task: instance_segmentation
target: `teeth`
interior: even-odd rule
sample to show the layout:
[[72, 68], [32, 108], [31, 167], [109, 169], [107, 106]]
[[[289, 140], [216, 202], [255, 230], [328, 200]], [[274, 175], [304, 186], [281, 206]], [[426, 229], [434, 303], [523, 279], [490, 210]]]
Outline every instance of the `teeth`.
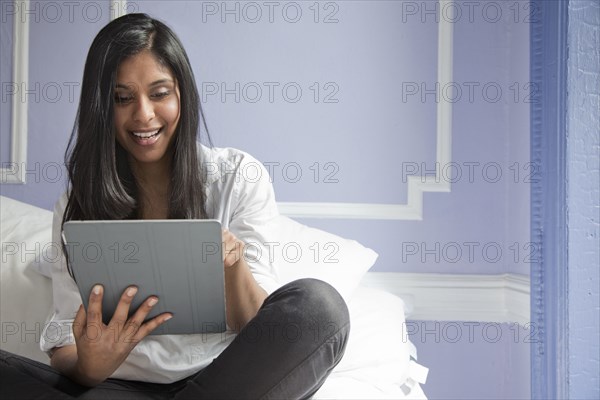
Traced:
[[143, 138], [149, 138], [155, 135], [159, 132], [160, 129], [152, 132], [132, 132], [136, 137]]

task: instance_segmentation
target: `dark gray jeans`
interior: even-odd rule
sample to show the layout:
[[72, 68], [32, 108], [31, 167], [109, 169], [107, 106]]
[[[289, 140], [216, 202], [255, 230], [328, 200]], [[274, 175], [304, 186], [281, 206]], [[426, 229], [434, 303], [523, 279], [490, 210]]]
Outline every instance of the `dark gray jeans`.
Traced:
[[226, 349], [208, 366], [196, 374], [185, 379], [171, 384], [158, 384], [110, 379], [91, 389], [77, 384], [48, 366], [4, 351], [0, 352], [0, 397], [10, 399], [206, 399], [297, 399], [308, 398], [316, 392], [343, 356], [350, 328], [349, 316], [345, 302], [336, 290], [327, 283], [313, 279], [301, 279], [288, 284], [269, 295], [257, 314]]

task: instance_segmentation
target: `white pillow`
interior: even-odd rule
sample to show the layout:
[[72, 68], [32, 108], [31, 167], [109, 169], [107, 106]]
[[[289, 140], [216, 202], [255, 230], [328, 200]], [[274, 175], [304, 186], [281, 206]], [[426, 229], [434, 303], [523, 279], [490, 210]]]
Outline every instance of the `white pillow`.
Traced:
[[344, 299], [348, 302], [364, 275], [371, 267], [378, 257], [377, 253], [354, 240], [345, 239], [336, 235], [315, 228], [309, 227], [284, 216], [279, 216], [276, 241], [278, 246], [272, 248], [273, 259], [278, 275], [279, 283], [282, 285], [301, 278], [315, 278], [327, 282], [337, 289]]
[[348, 305], [351, 324], [350, 333], [344, 356], [313, 399], [345, 398], [343, 399], [385, 398], [404, 399], [415, 385], [405, 385], [411, 380], [425, 382], [417, 373], [428, 370], [411, 360], [411, 356], [416, 358], [416, 349], [409, 340], [405, 324], [404, 303], [402, 299], [392, 294], [378, 289], [359, 287]]
[[[404, 303], [402, 299], [388, 292], [378, 289], [360, 287], [348, 304], [351, 324], [350, 334], [344, 358], [336, 367], [334, 371], [359, 371], [364, 374], [371, 369], [374, 373], [372, 378], [378, 378], [385, 382], [402, 383], [406, 380], [412, 345], [409, 340], [405, 324]], [[395, 368], [384, 368], [380, 370], [382, 366], [392, 366]]]
[[39, 348], [40, 335], [46, 320], [52, 310], [52, 290], [51, 281], [35, 272], [36, 267], [52, 251], [51, 236], [53, 212], [0, 196], [2, 259], [0, 274], [0, 314], [3, 338], [0, 344], [0, 348], [39, 361], [48, 363], [48, 357]]

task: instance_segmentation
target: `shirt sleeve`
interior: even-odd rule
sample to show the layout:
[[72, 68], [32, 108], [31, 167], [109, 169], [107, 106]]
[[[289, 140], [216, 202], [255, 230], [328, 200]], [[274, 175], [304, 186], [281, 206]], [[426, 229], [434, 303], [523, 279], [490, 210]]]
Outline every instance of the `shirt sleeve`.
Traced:
[[274, 235], [277, 219], [279, 215], [272, 183], [269, 175], [263, 164], [247, 153], [241, 152], [241, 159], [237, 165], [236, 180], [233, 191], [233, 208], [229, 225], [229, 230], [239, 239], [245, 242], [244, 257], [257, 283], [269, 294], [279, 287], [276, 270], [273, 264], [272, 254], [277, 245], [274, 240]]
[[52, 316], [45, 326], [40, 341], [40, 349], [48, 353], [54, 348], [68, 345], [75, 344], [72, 328], [73, 321], [82, 300], [75, 282], [68, 272], [65, 255], [63, 254], [61, 228], [62, 220], [67, 201], [67, 195], [66, 193], [56, 202], [54, 210], [52, 232], [52, 240], [54, 249], [59, 253], [52, 264], [52, 278], [54, 311]]

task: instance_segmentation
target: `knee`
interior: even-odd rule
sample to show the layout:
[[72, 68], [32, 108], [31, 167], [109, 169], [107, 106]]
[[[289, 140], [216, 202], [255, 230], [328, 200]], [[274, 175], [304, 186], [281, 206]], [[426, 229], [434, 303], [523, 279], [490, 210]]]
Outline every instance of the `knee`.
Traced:
[[344, 300], [337, 290], [328, 283], [321, 280], [310, 278], [304, 278], [289, 283], [281, 288], [289, 297], [290, 301], [294, 304], [297, 314], [308, 323], [312, 325], [335, 327], [339, 330], [349, 325], [349, 314], [347, 306]]

